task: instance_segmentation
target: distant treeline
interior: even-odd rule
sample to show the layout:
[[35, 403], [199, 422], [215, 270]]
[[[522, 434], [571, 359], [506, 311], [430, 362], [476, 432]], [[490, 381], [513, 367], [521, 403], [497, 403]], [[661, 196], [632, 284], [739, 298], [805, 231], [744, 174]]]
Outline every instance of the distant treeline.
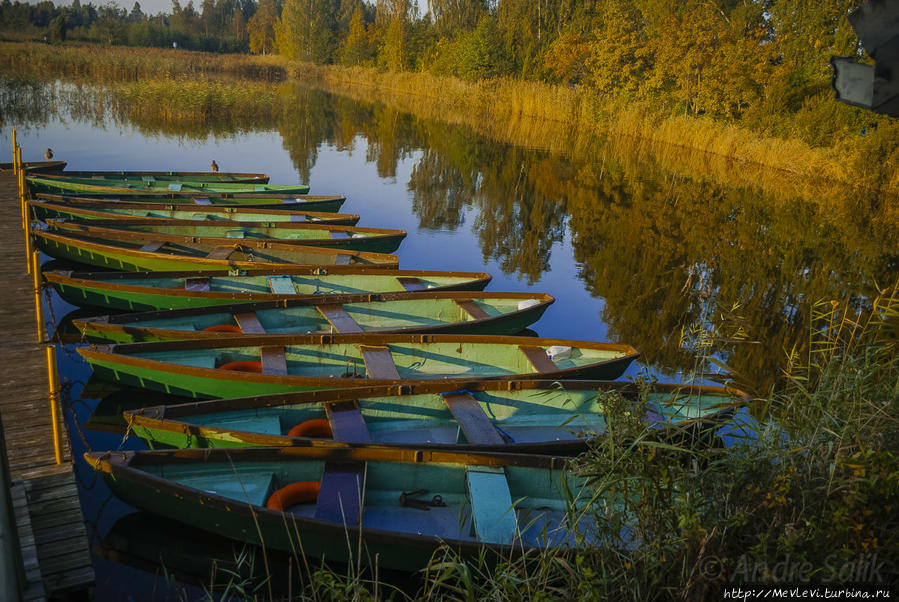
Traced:
[[836, 147], [852, 137], [884, 131], [884, 153], [892, 154], [893, 121], [832, 102], [830, 55], [863, 55], [846, 15], [863, 0], [517, 0], [426, 0], [425, 6], [410, 0], [203, 0], [199, 8], [173, 0], [172, 13], [147, 16], [136, 1], [130, 12], [108, 5], [97, 7], [74, 0], [72, 5], [57, 8], [48, 0], [35, 5], [5, 0], [0, 5], [0, 27], [19, 36], [32, 32], [52, 42], [73, 39], [138, 46], [151, 46], [282, 55], [295, 61], [376, 68], [383, 72], [419, 72], [477, 82], [497, 78], [545, 83], [590, 94], [592, 105], [584, 108], [595, 119], [638, 104], [664, 115], [699, 115], [739, 123], [765, 136], [800, 139], [814, 146]]

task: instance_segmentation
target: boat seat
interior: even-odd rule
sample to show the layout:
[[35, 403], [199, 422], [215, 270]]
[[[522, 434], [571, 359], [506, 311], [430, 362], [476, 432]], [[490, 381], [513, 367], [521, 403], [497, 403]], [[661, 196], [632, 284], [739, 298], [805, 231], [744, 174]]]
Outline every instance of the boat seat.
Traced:
[[284, 346], [263, 346], [260, 350], [262, 373], [269, 375], [288, 375], [287, 366]]
[[297, 293], [295, 286], [291, 278], [287, 276], [274, 276], [267, 279], [268, 286], [272, 293], [278, 295], [296, 295]]
[[551, 358], [550, 359], [542, 347], [519, 346], [519, 348], [527, 358], [536, 371], [543, 374], [558, 372], [558, 368]]
[[193, 198], [194, 203], [200, 205], [211, 205], [211, 202], [209, 198]]
[[139, 251], [144, 252], [155, 252], [162, 248], [167, 242], [153, 241], [145, 244], [138, 249]]
[[340, 306], [342, 305], [317, 305], [316, 308], [331, 325], [336, 333], [362, 333], [363, 331], [359, 324]]
[[364, 468], [364, 463], [348, 463], [326, 462], [314, 514], [314, 518], [347, 525], [358, 525], [361, 519], [362, 475]]
[[484, 445], [503, 445], [504, 441], [492, 422], [487, 416], [480, 404], [470, 393], [456, 393], [441, 394], [443, 400], [456, 420], [459, 426], [469, 443]]
[[210, 252], [206, 256], [207, 259], [224, 260], [228, 259], [232, 253], [236, 251], [236, 247], [217, 247]]
[[408, 291], [413, 291], [426, 290], [426, 286], [419, 278], [415, 277], [398, 277], [397, 279], [404, 289]]
[[335, 257], [335, 265], [350, 265], [353, 261], [353, 255], [345, 253], [341, 253]]
[[371, 442], [370, 434], [357, 401], [351, 400], [349, 401], [332, 402], [324, 404], [326, 414], [331, 426], [333, 439], [339, 441], [363, 443]]
[[491, 316], [472, 300], [457, 300], [456, 303], [459, 306], [475, 320], [485, 319]]
[[172, 192], [180, 192], [182, 189], [182, 184], [180, 183], [172, 183], [168, 185], [168, 190]]
[[210, 291], [210, 279], [207, 277], [201, 277], [199, 278], [186, 278], [184, 284], [184, 288], [189, 291], [204, 292]]
[[248, 334], [265, 334], [266, 331], [260, 322], [256, 313], [254, 312], [247, 312], [234, 314], [234, 318], [243, 333]]
[[400, 377], [388, 346], [374, 346], [360, 345], [359, 348], [362, 354], [369, 378], [376, 379], [398, 380]]
[[504, 469], [479, 466], [469, 466], [466, 470], [466, 482], [472, 514], [474, 532], [480, 543], [511, 544], [517, 533], [517, 521]]

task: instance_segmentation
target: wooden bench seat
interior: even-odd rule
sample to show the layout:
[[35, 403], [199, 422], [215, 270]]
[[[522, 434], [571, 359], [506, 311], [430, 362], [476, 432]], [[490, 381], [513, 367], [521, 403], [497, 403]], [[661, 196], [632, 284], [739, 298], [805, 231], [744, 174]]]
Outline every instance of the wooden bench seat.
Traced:
[[517, 521], [506, 476], [503, 469], [480, 466], [469, 466], [466, 470], [466, 481], [472, 513], [472, 521], [475, 534], [480, 543], [511, 544], [517, 534]]
[[266, 331], [260, 322], [255, 312], [242, 313], [234, 314], [234, 318], [243, 333], [248, 334], [265, 334]]
[[372, 346], [360, 345], [359, 348], [361, 352], [369, 378], [375, 379], [398, 380], [400, 377], [388, 346]]
[[363, 329], [359, 325], [340, 305], [319, 305], [315, 307], [331, 325], [336, 333], [362, 333]]
[[475, 398], [470, 393], [455, 392], [440, 395], [456, 420], [459, 426], [469, 443], [484, 445], [504, 445], [504, 440]]
[[371, 443], [371, 437], [360, 408], [356, 400], [326, 403], [324, 407], [328, 419], [331, 425], [333, 439], [339, 441], [363, 443]]
[[519, 346], [519, 348], [524, 354], [538, 373], [546, 374], [558, 372], [558, 368], [551, 358], [549, 358], [544, 349], [540, 347]]
[[263, 346], [260, 350], [262, 373], [272, 375], [287, 375], [287, 368], [285, 350], [283, 346]]
[[364, 463], [345, 463], [327, 462], [321, 480], [314, 518], [349, 525], [359, 525], [361, 518], [362, 476], [364, 469]]
[[205, 256], [208, 259], [225, 260], [229, 258], [232, 253], [236, 251], [236, 247], [217, 247]]
[[472, 300], [457, 300], [456, 303], [459, 306], [474, 319], [477, 320], [485, 319], [491, 316]]
[[139, 251], [144, 252], [156, 252], [160, 250], [167, 242], [152, 241], [145, 244], [138, 249]]
[[287, 276], [276, 276], [267, 278], [267, 283], [270, 290], [273, 294], [280, 295], [296, 295], [297, 293], [295, 286], [291, 278]]
[[210, 279], [207, 277], [203, 277], [199, 278], [186, 278], [184, 286], [185, 290], [199, 292], [207, 292], [211, 290], [210, 285]]
[[426, 285], [417, 277], [398, 277], [397, 280], [402, 285], [405, 290], [410, 291], [418, 291], [427, 289]]

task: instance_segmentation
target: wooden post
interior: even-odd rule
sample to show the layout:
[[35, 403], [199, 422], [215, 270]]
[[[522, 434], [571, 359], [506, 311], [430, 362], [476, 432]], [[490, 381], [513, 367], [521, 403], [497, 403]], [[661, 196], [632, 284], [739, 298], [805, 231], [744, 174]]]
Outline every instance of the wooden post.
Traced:
[[42, 284], [42, 277], [39, 259], [39, 250], [33, 250], [31, 254], [32, 266], [31, 271], [33, 278], [33, 286], [35, 302], [35, 309], [37, 329], [37, 339], [39, 343], [44, 343], [44, 333], [45, 328], [44, 323], [43, 309], [41, 296]]
[[57, 465], [62, 464], [61, 434], [59, 421], [60, 417], [59, 406], [59, 385], [55, 344], [51, 343], [46, 346], [49, 399], [51, 415], [54, 452], [55, 460]]

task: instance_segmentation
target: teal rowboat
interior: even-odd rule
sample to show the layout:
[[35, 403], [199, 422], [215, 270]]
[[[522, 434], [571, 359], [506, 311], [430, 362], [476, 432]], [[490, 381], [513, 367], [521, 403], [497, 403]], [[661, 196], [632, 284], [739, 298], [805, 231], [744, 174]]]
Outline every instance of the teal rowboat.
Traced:
[[229, 334], [275, 335], [317, 333], [406, 333], [499, 334], [516, 334], [538, 320], [554, 299], [546, 294], [512, 293], [430, 292], [353, 295], [323, 295], [307, 298], [219, 307], [99, 316], [72, 321], [86, 339], [93, 342], [127, 343], [198, 338], [214, 338]]
[[[67, 165], [67, 161], [38, 161], [36, 162], [24, 162], [23, 166], [26, 171], [32, 173], [51, 174], [49, 173], [57, 174], [62, 172]], [[13, 164], [9, 162], [0, 163], [0, 171], [13, 170]]]
[[49, 219], [46, 224], [50, 230], [66, 235], [74, 234], [99, 240], [114, 241], [128, 241], [138, 236], [142, 240], [152, 236], [152, 241], [176, 244], [201, 240], [215, 241], [216, 246], [226, 246], [240, 240], [257, 242], [266, 241], [277, 243], [384, 253], [391, 253], [397, 250], [406, 235], [405, 230], [288, 222], [245, 222], [241, 224], [200, 222], [189, 220], [132, 220], [118, 219], [96, 220], [71, 220]]
[[69, 178], [62, 176], [36, 175], [26, 177], [27, 184], [33, 192], [54, 193], [94, 193], [127, 196], [158, 192], [172, 192], [200, 194], [235, 193], [251, 193], [259, 195], [276, 194], [306, 194], [309, 190], [308, 185], [277, 185], [257, 183], [205, 182], [187, 180], [169, 181], [108, 181], [89, 179]]
[[251, 183], [268, 184], [269, 176], [263, 173], [219, 172], [161, 171], [132, 171], [128, 170], [116, 171], [89, 171], [65, 170], [48, 179], [64, 178], [96, 181], [97, 184], [104, 185], [108, 182], [112, 183], [125, 182], [141, 185], [147, 182], [176, 182], [180, 181], [199, 182], [239, 183]]
[[272, 269], [285, 264], [298, 265], [363, 265], [395, 269], [399, 261], [395, 255], [305, 246], [289, 243], [244, 239], [238, 240], [192, 237], [183, 237], [182, 242], [160, 241], [153, 234], [125, 233], [117, 240], [72, 234], [62, 235], [32, 226], [31, 233], [38, 249], [53, 257], [114, 270], [143, 271], [230, 269]]
[[353, 449], [297, 448], [255, 448], [215, 450], [88, 452], [84, 456], [118, 498], [136, 507], [223, 536], [275, 550], [341, 562], [373, 562], [381, 569], [420, 570], [441, 546], [448, 546], [467, 558], [476, 557], [486, 546], [490, 563], [534, 548], [595, 546], [596, 515], [605, 504], [595, 504], [585, 478], [568, 471], [566, 459], [538, 455], [471, 453], [374, 447]]
[[78, 349], [100, 378], [121, 384], [150, 389], [181, 396], [209, 398], [237, 397], [294, 391], [373, 385], [411, 384], [417, 381], [468, 382], [475, 380], [508, 380], [527, 377], [550, 379], [616, 379], [639, 354], [633, 347], [625, 345], [557, 339], [506, 336], [375, 334], [337, 334], [331, 335], [247, 336], [83, 347]]
[[80, 204], [101, 202], [106, 203], [151, 203], [171, 209], [203, 209], [219, 207], [246, 207], [296, 209], [305, 211], [338, 212], [347, 198], [336, 195], [262, 195], [250, 193], [216, 194], [198, 194], [194, 192], [160, 192], [130, 195], [104, 194], [87, 194], [73, 195], [40, 193], [34, 196], [38, 200], [54, 202], [76, 203]]
[[123, 417], [133, 433], [145, 440], [150, 448], [226, 448], [256, 446], [328, 446], [381, 444], [425, 449], [486, 450], [525, 453], [569, 454], [584, 452], [588, 439], [605, 433], [607, 404], [640, 414], [650, 429], [673, 424], [699, 432], [716, 428], [738, 408], [751, 401], [745, 393], [726, 388], [659, 384], [640, 386], [631, 383], [600, 381], [478, 381], [448, 386], [441, 382], [383, 387], [364, 387], [215, 400], [126, 410]]
[[229, 223], [236, 222], [263, 222], [267, 223], [282, 222], [314, 223], [353, 226], [359, 221], [359, 215], [351, 214], [236, 206], [219, 206], [189, 207], [156, 203], [133, 203], [125, 201], [111, 201], [86, 199], [75, 202], [59, 201], [28, 200], [28, 206], [33, 218], [42, 221], [49, 219], [102, 220], [116, 219], [139, 220], [153, 219], [166, 220], [192, 220]]
[[74, 305], [126, 311], [140, 311], [220, 306], [241, 303], [276, 301], [283, 303], [293, 299], [316, 298], [322, 295], [386, 293], [425, 291], [476, 291], [485, 289], [491, 277], [487, 273], [414, 270], [391, 270], [350, 266], [306, 267], [291, 266], [267, 270], [148, 272], [90, 272], [46, 271], [42, 276], [66, 301]]

